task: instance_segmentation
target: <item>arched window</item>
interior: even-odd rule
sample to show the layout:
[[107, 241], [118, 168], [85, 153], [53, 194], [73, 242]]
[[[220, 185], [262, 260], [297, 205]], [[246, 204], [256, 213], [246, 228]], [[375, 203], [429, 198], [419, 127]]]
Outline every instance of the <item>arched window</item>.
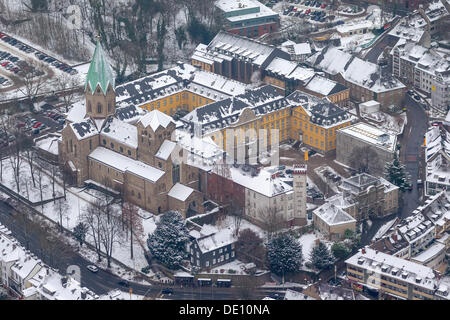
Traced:
[[172, 176], [173, 184], [175, 184], [180, 181], [180, 166], [176, 164], [174, 164], [172, 168]]

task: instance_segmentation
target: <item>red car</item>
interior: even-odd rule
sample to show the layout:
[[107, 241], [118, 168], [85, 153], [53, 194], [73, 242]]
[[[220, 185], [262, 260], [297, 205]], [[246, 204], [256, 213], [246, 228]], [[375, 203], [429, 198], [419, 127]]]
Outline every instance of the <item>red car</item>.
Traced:
[[322, 10], [323, 9], [326, 8], [327, 4], [325, 4], [325, 3], [321, 5]]
[[306, 16], [307, 14], [308, 16], [311, 11], [311, 9], [307, 9], [305, 12]]
[[43, 124], [40, 122], [38, 122], [34, 124], [33, 127], [33, 128], [37, 128], [41, 126]]
[[6, 67], [9, 63], [10, 62], [5, 62], [1, 64], [1, 66]]
[[291, 11], [296, 12], [298, 8], [296, 7]]

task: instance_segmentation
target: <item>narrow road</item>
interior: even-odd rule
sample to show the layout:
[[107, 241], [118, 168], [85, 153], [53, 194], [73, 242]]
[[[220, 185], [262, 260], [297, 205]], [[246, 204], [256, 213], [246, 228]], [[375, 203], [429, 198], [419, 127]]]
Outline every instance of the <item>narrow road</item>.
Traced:
[[[50, 266], [59, 270], [60, 274], [65, 274], [68, 266], [75, 265], [79, 267], [81, 272], [81, 285], [88, 288], [99, 295], [104, 294], [116, 288], [128, 293], [129, 288], [119, 284], [121, 278], [105, 270], [99, 269], [98, 273], [91, 273], [86, 267], [92, 263], [81, 256], [72, 249], [64, 253], [64, 259], [57, 259], [62, 261], [56, 262], [51, 260], [46, 256], [36, 254], [42, 251], [35, 234], [32, 231], [27, 235], [23, 226], [12, 208], [0, 200], [0, 222], [12, 232], [12, 236], [16, 239], [29, 250], [34, 253], [45, 263]], [[185, 287], [173, 286], [174, 294], [163, 298], [181, 300], [185, 299], [198, 300], [226, 300], [238, 298], [238, 292], [235, 287], [228, 288], [210, 287]], [[147, 285], [131, 282], [130, 285], [134, 294], [150, 297], [160, 297], [161, 290], [167, 287], [167, 284], [153, 285]], [[260, 299], [271, 294], [280, 292], [280, 289], [257, 288], [254, 293], [255, 299]]]
[[422, 147], [425, 133], [428, 127], [428, 118], [422, 106], [416, 101], [410, 97], [407, 93], [405, 96], [408, 122], [403, 136], [399, 141], [402, 147], [400, 151], [400, 158], [403, 164], [405, 164], [407, 172], [410, 174], [413, 186], [413, 190], [409, 192], [408, 191], [403, 194], [403, 207], [400, 215], [402, 219], [410, 216], [413, 210], [415, 210], [420, 203], [420, 199], [422, 190], [418, 191], [417, 182], [419, 178], [419, 166], [422, 171], [425, 165]]

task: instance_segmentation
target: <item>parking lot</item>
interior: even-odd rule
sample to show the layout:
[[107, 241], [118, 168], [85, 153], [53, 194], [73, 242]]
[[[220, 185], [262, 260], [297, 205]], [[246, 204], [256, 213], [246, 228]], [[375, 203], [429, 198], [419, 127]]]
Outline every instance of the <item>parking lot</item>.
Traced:
[[65, 119], [63, 115], [64, 108], [59, 101], [43, 101], [40, 103], [41, 107], [41, 111], [34, 113], [29, 112], [20, 114], [14, 117], [13, 123], [11, 125], [15, 128], [6, 132], [4, 127], [0, 125], [0, 152], [7, 154], [7, 149], [15, 144], [15, 136], [12, 131], [16, 129], [34, 138], [38, 137], [47, 133], [60, 131], [65, 123]]
[[[45, 72], [49, 78], [53, 77], [55, 71], [62, 72], [74, 76], [79, 72], [65, 63], [38, 50], [5, 33], [0, 32], [0, 91], [7, 91], [16, 89], [22, 85], [23, 76], [31, 71], [36, 76], [42, 75]], [[28, 62], [27, 61], [33, 60], [40, 61], [44, 64], [45, 68], [44, 70], [37, 70], [30, 66]]]

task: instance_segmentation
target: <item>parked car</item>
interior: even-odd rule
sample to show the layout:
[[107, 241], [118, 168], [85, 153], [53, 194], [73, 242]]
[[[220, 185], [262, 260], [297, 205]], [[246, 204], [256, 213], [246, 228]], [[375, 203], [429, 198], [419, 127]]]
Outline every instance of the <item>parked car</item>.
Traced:
[[171, 288], [166, 288], [162, 289], [161, 293], [163, 294], [172, 295], [174, 292], [175, 291]]
[[120, 285], [124, 287], [129, 287], [130, 285], [128, 281], [126, 280], [121, 280], [117, 283]]
[[97, 273], [98, 271], [98, 267], [97, 267], [94, 265], [88, 265], [87, 268], [89, 270], [92, 272]]

